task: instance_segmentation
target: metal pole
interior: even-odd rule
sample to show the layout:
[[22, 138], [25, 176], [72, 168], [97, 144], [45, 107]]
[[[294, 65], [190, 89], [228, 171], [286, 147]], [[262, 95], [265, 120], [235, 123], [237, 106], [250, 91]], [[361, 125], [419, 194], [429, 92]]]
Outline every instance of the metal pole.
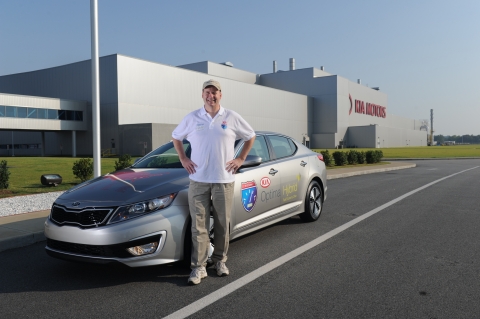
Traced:
[[98, 0], [91, 0], [91, 44], [92, 88], [92, 98], [93, 140], [93, 155], [94, 173], [94, 177], [101, 176], [100, 142], [100, 112], [99, 91], [100, 93], [99, 84], [99, 68], [98, 45]]
[[14, 154], [14, 133], [12, 130], [12, 157], [16, 156]]

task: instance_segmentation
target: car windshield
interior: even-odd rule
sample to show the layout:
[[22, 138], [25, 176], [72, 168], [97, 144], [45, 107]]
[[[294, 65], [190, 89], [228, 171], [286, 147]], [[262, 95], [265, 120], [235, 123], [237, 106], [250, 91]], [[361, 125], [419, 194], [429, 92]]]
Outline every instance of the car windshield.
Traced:
[[[139, 159], [132, 167], [135, 168], [183, 168], [173, 144], [173, 141], [163, 145]], [[191, 152], [191, 148], [190, 144], [187, 140], [183, 140], [183, 147], [188, 158], [190, 158]]]
[[[173, 141], [165, 144], [154, 150], [138, 160], [131, 168], [183, 168], [173, 144]], [[188, 140], [183, 140], [183, 147], [188, 158], [190, 158], [192, 149], [190, 144]], [[241, 140], [235, 140], [235, 146], [237, 146]]]

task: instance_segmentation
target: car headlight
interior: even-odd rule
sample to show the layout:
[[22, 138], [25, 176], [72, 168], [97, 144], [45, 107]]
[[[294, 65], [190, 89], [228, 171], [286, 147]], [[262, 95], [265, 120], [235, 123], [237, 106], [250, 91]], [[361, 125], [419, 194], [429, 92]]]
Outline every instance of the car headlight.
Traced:
[[119, 222], [132, 219], [167, 207], [172, 203], [174, 198], [175, 198], [176, 194], [172, 194], [152, 199], [147, 201], [135, 203], [127, 206], [122, 206], [118, 208], [109, 220], [108, 224]]

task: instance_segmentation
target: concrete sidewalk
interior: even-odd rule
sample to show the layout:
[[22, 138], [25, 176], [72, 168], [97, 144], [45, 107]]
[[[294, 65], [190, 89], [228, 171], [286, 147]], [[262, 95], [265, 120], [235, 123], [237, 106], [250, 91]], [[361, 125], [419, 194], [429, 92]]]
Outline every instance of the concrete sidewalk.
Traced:
[[[44, 223], [50, 212], [49, 210], [40, 211], [14, 215], [4, 217], [0, 217], [0, 252], [6, 250], [25, 246], [45, 240], [44, 231]], [[365, 166], [342, 168], [329, 169], [327, 172], [327, 180], [367, 174], [383, 172], [416, 167], [416, 164], [412, 163], [394, 162], [394, 163], [372, 166]]]

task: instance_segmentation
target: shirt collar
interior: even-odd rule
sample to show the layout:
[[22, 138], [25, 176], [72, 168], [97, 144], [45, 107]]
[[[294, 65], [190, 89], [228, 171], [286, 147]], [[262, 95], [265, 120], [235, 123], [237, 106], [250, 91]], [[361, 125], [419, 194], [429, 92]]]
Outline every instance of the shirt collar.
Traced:
[[[203, 107], [200, 109], [200, 113], [202, 116], [207, 115], [208, 115], [208, 114], [205, 109], [205, 107]], [[223, 115], [225, 111], [225, 110], [221, 105], [219, 111], [217, 114], [218, 115]]]

